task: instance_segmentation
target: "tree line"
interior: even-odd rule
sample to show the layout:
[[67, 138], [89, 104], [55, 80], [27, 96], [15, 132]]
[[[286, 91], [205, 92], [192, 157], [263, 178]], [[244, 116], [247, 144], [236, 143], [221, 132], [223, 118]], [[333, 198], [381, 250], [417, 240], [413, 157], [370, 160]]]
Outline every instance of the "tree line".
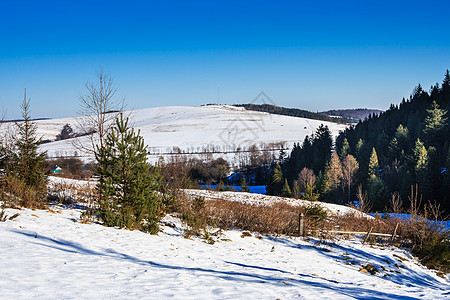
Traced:
[[332, 122], [345, 124], [354, 122], [351, 118], [343, 117], [332, 117], [328, 115], [295, 108], [289, 108], [281, 107], [269, 104], [234, 104], [233, 106], [239, 107], [243, 107], [247, 110], [251, 110], [256, 111], [265, 112], [273, 114], [283, 115], [297, 117], [313, 119]]
[[374, 210], [379, 211], [387, 210], [394, 198], [401, 201], [404, 207], [411, 196], [411, 189], [416, 189], [422, 200], [422, 208], [426, 208], [433, 204], [450, 213], [450, 151], [449, 147], [450, 131], [448, 112], [450, 108], [450, 75], [448, 69], [441, 84], [436, 83], [426, 92], [419, 84], [408, 99], [403, 99], [399, 105], [392, 104], [388, 110], [378, 115], [374, 114], [347, 129], [338, 136], [334, 146], [330, 132], [326, 126], [321, 126], [311, 137], [306, 137], [302, 144], [296, 144], [285, 163], [272, 167], [271, 179], [268, 185], [268, 192], [277, 195], [317, 198], [326, 201], [340, 203], [348, 203], [366, 198]]

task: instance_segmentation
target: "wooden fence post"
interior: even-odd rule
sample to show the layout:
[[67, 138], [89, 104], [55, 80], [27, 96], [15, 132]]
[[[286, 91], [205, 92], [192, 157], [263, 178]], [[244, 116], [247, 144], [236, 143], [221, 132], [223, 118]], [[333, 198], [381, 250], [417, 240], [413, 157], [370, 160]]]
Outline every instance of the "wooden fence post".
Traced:
[[390, 247], [393, 243], [396, 235], [396, 233], [398, 227], [398, 223], [396, 223], [396, 225], [390, 241], [389, 245]]
[[303, 236], [304, 234], [304, 215], [305, 214], [301, 213], [299, 215], [299, 221], [298, 234], [299, 236]]
[[371, 227], [364, 240], [363, 243], [364, 245], [366, 243], [373, 229], [373, 227]]

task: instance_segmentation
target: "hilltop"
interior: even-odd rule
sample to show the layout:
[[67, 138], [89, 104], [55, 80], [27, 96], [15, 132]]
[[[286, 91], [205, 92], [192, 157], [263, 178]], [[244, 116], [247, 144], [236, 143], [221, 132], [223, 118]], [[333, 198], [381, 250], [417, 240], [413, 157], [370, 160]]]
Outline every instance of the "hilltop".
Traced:
[[[294, 143], [302, 141], [306, 135], [310, 135], [322, 124], [327, 125], [334, 136], [346, 128], [346, 125], [325, 121], [271, 114], [263, 112], [249, 111], [239, 107], [217, 105], [196, 107], [186, 106], [161, 107], [135, 110], [125, 112], [126, 116], [130, 114], [132, 126], [140, 131], [148, 147], [150, 161], [156, 161], [161, 156], [173, 153], [200, 155], [206, 152], [213, 152], [226, 159], [231, 161], [237, 148], [244, 150], [254, 144], [259, 147], [263, 144], [273, 148], [277, 153], [281, 146], [287, 149], [292, 148]], [[69, 124], [77, 133], [77, 124], [83, 117], [43, 120], [37, 121], [38, 129], [37, 134], [47, 141], [40, 149], [48, 151], [49, 157], [83, 155], [73, 145], [73, 139], [61, 140], [56, 140], [56, 136], [60, 133], [65, 124]], [[88, 137], [75, 137], [84, 143], [88, 143]]]

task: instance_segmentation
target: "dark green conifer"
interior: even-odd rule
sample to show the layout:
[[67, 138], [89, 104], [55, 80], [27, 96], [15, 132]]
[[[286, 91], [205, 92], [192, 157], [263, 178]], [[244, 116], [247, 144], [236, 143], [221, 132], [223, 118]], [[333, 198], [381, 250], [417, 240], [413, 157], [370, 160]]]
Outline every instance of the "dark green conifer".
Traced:
[[339, 153], [339, 157], [342, 162], [345, 159], [349, 153], [350, 149], [350, 146], [348, 142], [347, 138], [344, 138], [342, 146]]
[[280, 165], [278, 164], [277, 164], [271, 176], [270, 182], [268, 186], [267, 187], [267, 194], [271, 195], [275, 195], [277, 196], [281, 194], [281, 192], [283, 185], [283, 173]]
[[284, 184], [281, 191], [281, 196], [284, 197], [292, 197], [292, 193], [289, 185], [287, 179], [285, 179]]
[[243, 174], [241, 178], [241, 191], [244, 192], [249, 192], [249, 187], [247, 183], [246, 176]]
[[138, 130], [137, 134], [132, 128], [128, 127], [128, 118], [124, 119], [123, 114], [120, 114], [116, 121], [115, 127], [108, 133], [103, 147], [97, 146], [96, 157], [98, 164], [98, 173], [100, 177], [98, 188], [100, 195], [99, 216], [106, 225], [132, 229], [140, 229], [152, 233], [159, 232], [158, 223], [161, 213], [161, 205], [159, 196], [157, 191], [161, 183], [161, 178], [156, 168], [151, 167], [147, 160], [147, 153], [144, 141]]
[[425, 119], [423, 132], [425, 139], [429, 145], [435, 146], [438, 142], [440, 138], [442, 138], [445, 133], [444, 129], [447, 125], [448, 118], [444, 116], [448, 113], [445, 109], [441, 109], [437, 103], [433, 100], [431, 108], [427, 110], [427, 115]]
[[44, 172], [45, 152], [39, 152], [38, 147], [42, 140], [36, 136], [37, 124], [31, 120], [30, 113], [30, 99], [26, 100], [26, 89], [21, 107], [22, 111], [23, 122], [17, 122], [16, 125], [18, 131], [14, 138], [14, 143], [17, 151], [13, 155], [12, 166], [7, 166], [9, 176], [7, 180], [17, 180], [24, 186], [22, 191], [15, 191], [21, 199], [20, 205], [32, 207], [44, 207], [47, 196], [47, 186], [46, 177]]

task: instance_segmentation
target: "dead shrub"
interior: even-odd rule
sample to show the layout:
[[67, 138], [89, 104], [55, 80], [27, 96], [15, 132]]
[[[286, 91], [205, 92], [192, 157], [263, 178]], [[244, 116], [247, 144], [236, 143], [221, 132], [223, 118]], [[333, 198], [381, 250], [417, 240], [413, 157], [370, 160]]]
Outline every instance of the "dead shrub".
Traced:
[[3, 176], [2, 178], [0, 190], [0, 200], [13, 206], [19, 206], [37, 209], [43, 209], [47, 207], [46, 198], [46, 194], [42, 189], [38, 189], [33, 187], [26, 184], [25, 181], [13, 175], [8, 173]]
[[391, 211], [396, 214], [401, 213], [402, 209], [402, 201], [399, 192], [396, 191], [391, 195], [390, 202]]

